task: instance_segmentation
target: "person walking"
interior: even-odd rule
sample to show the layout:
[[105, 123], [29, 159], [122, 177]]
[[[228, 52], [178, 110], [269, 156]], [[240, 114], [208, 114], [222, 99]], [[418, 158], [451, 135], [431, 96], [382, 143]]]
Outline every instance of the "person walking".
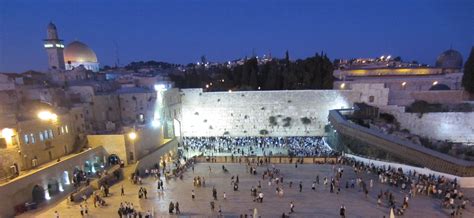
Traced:
[[121, 196], [122, 196], [126, 195], [124, 193], [124, 188], [122, 184], [121, 189]]
[[143, 188], [143, 194], [145, 199], [147, 199], [147, 192], [146, 188]]
[[59, 218], [60, 217], [58, 212], [56, 211], [55, 210], [54, 215], [55, 218]]
[[290, 203], [290, 213], [289, 211], [290, 215], [292, 213], [294, 213], [294, 204], [292, 200]]
[[341, 218], [345, 218], [346, 209], [344, 205], [342, 204], [340, 208], [340, 214]]
[[213, 187], [212, 193], [214, 200], [217, 200], [217, 191], [215, 187]]
[[175, 204], [175, 208], [176, 214], [180, 214], [179, 202], [176, 202]]
[[84, 206], [84, 212], [87, 217], [88, 214], [88, 207], [86, 203]]
[[174, 205], [173, 202], [170, 202], [169, 207], [169, 213], [172, 214], [173, 214], [174, 209]]
[[192, 200], [196, 199], [195, 198], [195, 193], [193, 189], [191, 194], [192, 196]]
[[226, 194], [227, 193], [223, 192], [223, 199], [226, 200]]
[[84, 215], [84, 210], [82, 204], [80, 204], [80, 212], [82, 218]]
[[302, 181], [300, 181], [299, 186], [299, 192], [302, 192]]

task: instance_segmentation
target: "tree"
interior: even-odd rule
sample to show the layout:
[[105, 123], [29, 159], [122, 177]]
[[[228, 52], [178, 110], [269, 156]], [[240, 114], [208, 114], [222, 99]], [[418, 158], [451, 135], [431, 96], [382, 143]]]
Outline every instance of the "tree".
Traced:
[[464, 66], [464, 73], [462, 79], [462, 85], [465, 89], [467, 91], [472, 94], [474, 94], [474, 45], [471, 49], [470, 54]]

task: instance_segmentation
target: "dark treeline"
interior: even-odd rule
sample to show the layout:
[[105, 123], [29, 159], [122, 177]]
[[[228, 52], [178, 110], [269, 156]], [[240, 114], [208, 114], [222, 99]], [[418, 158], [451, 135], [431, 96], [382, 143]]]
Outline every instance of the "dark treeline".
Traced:
[[[177, 87], [182, 88], [203, 88], [208, 91], [246, 90], [289, 90], [312, 89], [332, 89], [334, 79], [332, 73], [334, 68], [333, 64], [325, 54], [320, 54], [316, 53], [314, 57], [309, 57], [303, 60], [290, 61], [287, 51], [284, 59], [275, 59], [259, 65], [256, 58], [247, 59], [243, 64], [231, 68], [221, 65], [207, 68], [195, 65], [187, 70], [181, 75], [171, 75], [171, 78]], [[207, 84], [210, 88], [205, 88]]]

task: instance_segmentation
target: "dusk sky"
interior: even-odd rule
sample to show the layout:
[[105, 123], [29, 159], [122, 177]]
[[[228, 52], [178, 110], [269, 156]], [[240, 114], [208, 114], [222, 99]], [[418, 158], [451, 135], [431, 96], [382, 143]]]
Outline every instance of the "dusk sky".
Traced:
[[373, 57], [388, 54], [433, 65], [437, 55], [451, 46], [462, 53], [464, 61], [474, 43], [474, 0], [444, 1], [429, 0], [365, 1], [288, 1], [227, 0], [213, 1], [170, 1], [72, 0], [68, 1], [52, 0], [0, 0], [0, 72], [22, 72], [30, 69], [43, 71], [47, 70], [47, 57], [41, 42], [46, 36], [46, 26], [52, 20], [58, 28], [60, 38], [64, 39], [66, 44], [76, 39], [85, 43], [96, 52], [101, 66], [114, 64], [116, 59], [114, 43], [118, 44], [121, 66], [136, 60], [153, 60], [184, 64], [198, 61], [201, 55], [205, 55], [209, 61], [224, 61], [252, 55], [252, 49], [259, 55], [271, 52], [272, 56], [283, 57], [285, 50], [289, 50], [291, 59], [302, 58], [312, 55], [316, 52], [325, 51], [331, 59], [338, 58]]

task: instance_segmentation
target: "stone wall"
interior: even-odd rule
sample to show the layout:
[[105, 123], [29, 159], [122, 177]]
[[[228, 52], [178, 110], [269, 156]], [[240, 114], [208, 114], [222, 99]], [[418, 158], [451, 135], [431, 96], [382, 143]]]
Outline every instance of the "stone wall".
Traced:
[[157, 150], [145, 156], [137, 162], [136, 169], [140, 171], [140, 175], [144, 175], [145, 171], [145, 169], [149, 169], [154, 168], [155, 164], [159, 164], [164, 160], [166, 156], [173, 154], [176, 154], [178, 145], [178, 141], [176, 139], [168, 142], [159, 147]]
[[388, 107], [381, 108], [381, 112], [386, 112], [394, 115], [397, 120], [400, 124], [400, 129], [408, 129], [411, 133], [425, 137], [440, 140], [445, 140], [474, 145], [474, 112], [465, 113], [461, 112], [426, 113], [425, 114], [415, 113], [406, 113], [404, 107], [390, 106]]
[[[134, 131], [133, 128], [125, 128], [123, 132], [114, 134], [92, 135], [88, 135], [87, 137], [89, 145], [93, 148], [98, 147], [102, 147], [110, 154], [114, 154], [116, 155], [127, 164], [131, 164], [154, 151], [162, 145], [166, 141], [163, 137], [163, 128], [151, 128], [153, 127], [140, 128], [136, 127]], [[136, 133], [136, 137], [133, 141], [128, 134], [133, 131]]]
[[[353, 107], [353, 103], [361, 101], [362, 94], [358, 91], [340, 90], [304, 90], [282, 91], [249, 91], [227, 92], [204, 92], [200, 89], [182, 89], [181, 94], [181, 130], [183, 136], [221, 136], [227, 134], [231, 136], [261, 136], [261, 130], [268, 131], [268, 136], [319, 136], [324, 135], [324, 127], [328, 123], [327, 119], [329, 110]], [[311, 122], [307, 124], [303, 124], [302, 118]], [[272, 125], [270, 118], [275, 120]]]

